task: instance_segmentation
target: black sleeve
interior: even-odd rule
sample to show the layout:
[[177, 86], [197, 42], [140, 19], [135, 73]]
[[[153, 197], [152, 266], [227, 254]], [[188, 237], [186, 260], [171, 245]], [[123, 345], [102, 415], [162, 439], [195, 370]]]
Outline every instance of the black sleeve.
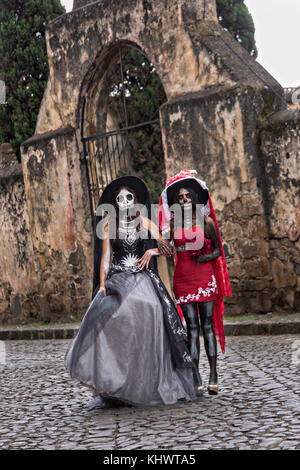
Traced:
[[204, 262], [205, 261], [210, 261], [217, 258], [221, 255], [219, 244], [216, 227], [214, 222], [212, 219], [208, 219], [207, 223], [206, 221], [205, 233], [207, 236], [211, 241], [213, 245], [214, 250], [209, 254], [201, 256]]

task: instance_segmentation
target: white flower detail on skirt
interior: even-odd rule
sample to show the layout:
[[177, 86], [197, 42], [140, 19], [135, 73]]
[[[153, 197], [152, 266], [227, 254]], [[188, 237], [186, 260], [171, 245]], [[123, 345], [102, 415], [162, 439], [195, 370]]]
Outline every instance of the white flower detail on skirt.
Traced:
[[178, 298], [176, 298], [176, 304], [185, 303], [196, 301], [200, 299], [200, 297], [205, 297], [210, 298], [212, 293], [214, 293], [218, 292], [216, 279], [214, 275], [212, 275], [212, 281], [208, 283], [208, 287], [204, 289], [201, 287], [198, 288], [198, 292], [193, 294], [189, 294], [185, 296], [182, 296]]

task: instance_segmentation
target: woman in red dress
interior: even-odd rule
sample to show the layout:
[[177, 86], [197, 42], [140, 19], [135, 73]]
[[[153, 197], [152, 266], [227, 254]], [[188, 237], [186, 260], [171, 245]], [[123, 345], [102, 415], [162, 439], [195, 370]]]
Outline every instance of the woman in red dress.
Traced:
[[[200, 341], [200, 323], [203, 334], [205, 348], [210, 367], [210, 374], [208, 388], [209, 394], [218, 394], [217, 347], [216, 337], [220, 341], [222, 350], [224, 353], [225, 342], [222, 316], [224, 312], [223, 295], [231, 296], [231, 290], [221, 238], [212, 203], [205, 183], [194, 176], [194, 171], [184, 170], [177, 175], [167, 180], [167, 185], [161, 197], [160, 206], [160, 227], [165, 236], [168, 229], [174, 245], [176, 266], [174, 271], [173, 288], [176, 301], [178, 308], [182, 313], [186, 323], [190, 353], [198, 369], [199, 365]], [[171, 209], [177, 207], [184, 217], [176, 217]], [[199, 378], [198, 392], [202, 394], [204, 389], [200, 375]], [[202, 209], [202, 217], [196, 217], [198, 208]]]

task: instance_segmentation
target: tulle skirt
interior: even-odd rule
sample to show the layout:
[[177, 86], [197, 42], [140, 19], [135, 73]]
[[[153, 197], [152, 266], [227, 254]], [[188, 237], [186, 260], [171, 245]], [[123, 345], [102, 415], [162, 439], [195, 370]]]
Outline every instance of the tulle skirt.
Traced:
[[112, 398], [128, 404], [141, 405], [171, 404], [183, 399], [188, 400], [196, 400], [194, 374], [194, 366], [188, 351], [186, 341], [186, 334], [172, 300], [160, 279], [154, 272], [148, 271], [129, 272], [111, 268], [106, 281], [106, 296], [99, 292], [95, 296], [86, 312], [78, 332], [69, 345], [65, 358], [65, 365], [71, 376], [105, 398]]

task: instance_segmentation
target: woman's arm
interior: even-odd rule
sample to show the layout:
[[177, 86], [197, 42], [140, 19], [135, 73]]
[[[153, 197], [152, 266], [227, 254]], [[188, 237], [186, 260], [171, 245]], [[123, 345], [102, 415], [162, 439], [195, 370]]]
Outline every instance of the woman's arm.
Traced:
[[213, 260], [217, 258], [221, 255], [218, 238], [215, 224], [212, 218], [207, 216], [205, 218], [205, 231], [207, 234], [207, 238], [209, 238], [212, 242], [214, 249], [211, 253], [204, 255], [199, 255], [197, 258], [197, 264], [200, 264], [201, 262], [205, 262]]
[[161, 254], [167, 256], [171, 256], [172, 252], [172, 249], [168, 240], [162, 237], [161, 233], [160, 233], [158, 228], [150, 219], [143, 217], [142, 218], [142, 223], [144, 228], [149, 231], [150, 234], [153, 239], [157, 240], [158, 248], [154, 249], [155, 251], [156, 249], [157, 254]]
[[154, 248], [147, 250], [141, 258], [137, 261], [138, 265], [137, 264], [138, 269], [143, 269], [146, 265], [147, 270], [152, 256], [157, 256], [161, 254], [168, 256], [171, 256], [172, 252], [170, 245], [168, 241], [162, 237], [157, 227], [149, 218], [141, 217], [143, 228], [150, 232], [152, 238], [156, 239], [158, 244], [158, 248]]
[[104, 295], [106, 295], [105, 282], [106, 276], [109, 269], [110, 263], [110, 246], [109, 233], [108, 224], [106, 224], [104, 228], [103, 236], [102, 241], [102, 254], [100, 266], [100, 291], [104, 292]]

